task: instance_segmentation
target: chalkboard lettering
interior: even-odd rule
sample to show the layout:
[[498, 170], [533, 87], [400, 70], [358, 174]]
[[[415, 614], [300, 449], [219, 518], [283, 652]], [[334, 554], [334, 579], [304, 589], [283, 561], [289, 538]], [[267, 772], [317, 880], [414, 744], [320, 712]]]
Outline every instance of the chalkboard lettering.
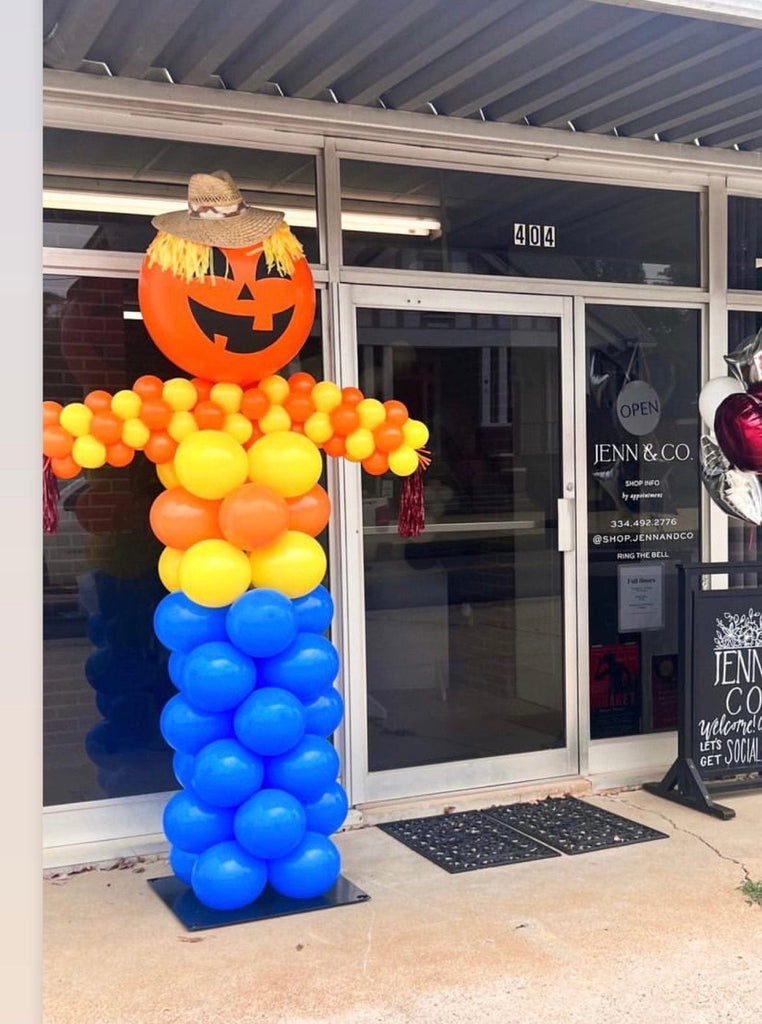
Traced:
[[693, 711], [693, 758], [702, 776], [758, 771], [762, 765], [762, 594], [756, 591], [752, 594], [718, 590], [694, 593], [693, 635], [694, 639], [692, 703]]

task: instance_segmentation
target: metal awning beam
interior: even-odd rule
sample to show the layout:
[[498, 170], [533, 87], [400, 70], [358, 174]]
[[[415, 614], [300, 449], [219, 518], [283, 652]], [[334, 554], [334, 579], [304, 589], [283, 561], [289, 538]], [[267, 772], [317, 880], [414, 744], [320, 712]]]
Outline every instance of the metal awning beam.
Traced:
[[758, 0], [590, 0], [590, 2], [607, 4], [630, 8], [653, 11], [687, 17], [710, 20], [715, 22], [724, 21], [756, 28], [762, 27], [762, 8]]

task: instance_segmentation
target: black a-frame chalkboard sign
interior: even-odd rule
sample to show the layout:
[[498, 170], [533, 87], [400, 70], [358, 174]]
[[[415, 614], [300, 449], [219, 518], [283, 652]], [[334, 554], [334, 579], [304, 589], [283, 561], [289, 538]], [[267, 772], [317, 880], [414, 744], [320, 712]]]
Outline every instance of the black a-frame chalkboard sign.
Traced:
[[713, 801], [712, 792], [762, 786], [762, 587], [734, 586], [722, 589], [701, 589], [710, 576], [762, 573], [762, 563], [699, 563], [677, 566], [679, 583], [679, 671], [678, 757], [661, 782], [644, 784], [647, 791], [727, 820], [736, 812]]

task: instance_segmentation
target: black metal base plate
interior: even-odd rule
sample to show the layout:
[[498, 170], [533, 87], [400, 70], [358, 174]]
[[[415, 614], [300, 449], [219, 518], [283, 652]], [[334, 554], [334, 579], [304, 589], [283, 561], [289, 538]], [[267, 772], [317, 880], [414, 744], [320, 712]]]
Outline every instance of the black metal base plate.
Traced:
[[559, 856], [557, 852], [479, 811], [474, 811], [380, 824], [379, 828], [411, 849], [450, 873], [458, 873], [489, 867], [537, 860]]
[[188, 885], [172, 875], [148, 880], [148, 884], [185, 927], [188, 931], [198, 931], [251, 922], [363, 902], [370, 899], [369, 895], [341, 875], [332, 888], [320, 896], [307, 899], [293, 899], [280, 895], [268, 885], [256, 901], [238, 910], [226, 911], [214, 910], [201, 903]]
[[625, 846], [669, 837], [664, 833], [572, 797], [546, 799], [535, 803], [521, 803], [491, 808], [486, 812], [490, 817], [556, 849], [570, 855]]

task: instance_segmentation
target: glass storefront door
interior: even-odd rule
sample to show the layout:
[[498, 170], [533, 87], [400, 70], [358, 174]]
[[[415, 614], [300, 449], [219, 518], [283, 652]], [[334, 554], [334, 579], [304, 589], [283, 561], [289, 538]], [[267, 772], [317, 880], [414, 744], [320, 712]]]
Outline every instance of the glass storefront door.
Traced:
[[362, 476], [356, 466], [344, 466], [346, 537], [358, 539], [348, 547], [343, 584], [346, 596], [344, 684], [350, 713], [347, 738], [353, 802], [518, 782], [576, 773], [578, 765], [576, 672], [573, 542], [573, 445], [572, 354], [569, 307], [566, 299], [371, 287], [347, 286], [343, 289], [343, 383], [357, 382], [367, 396], [398, 399], [429, 426], [432, 464], [424, 476], [426, 529], [418, 539], [400, 538], [397, 528], [401, 483], [398, 478]]

